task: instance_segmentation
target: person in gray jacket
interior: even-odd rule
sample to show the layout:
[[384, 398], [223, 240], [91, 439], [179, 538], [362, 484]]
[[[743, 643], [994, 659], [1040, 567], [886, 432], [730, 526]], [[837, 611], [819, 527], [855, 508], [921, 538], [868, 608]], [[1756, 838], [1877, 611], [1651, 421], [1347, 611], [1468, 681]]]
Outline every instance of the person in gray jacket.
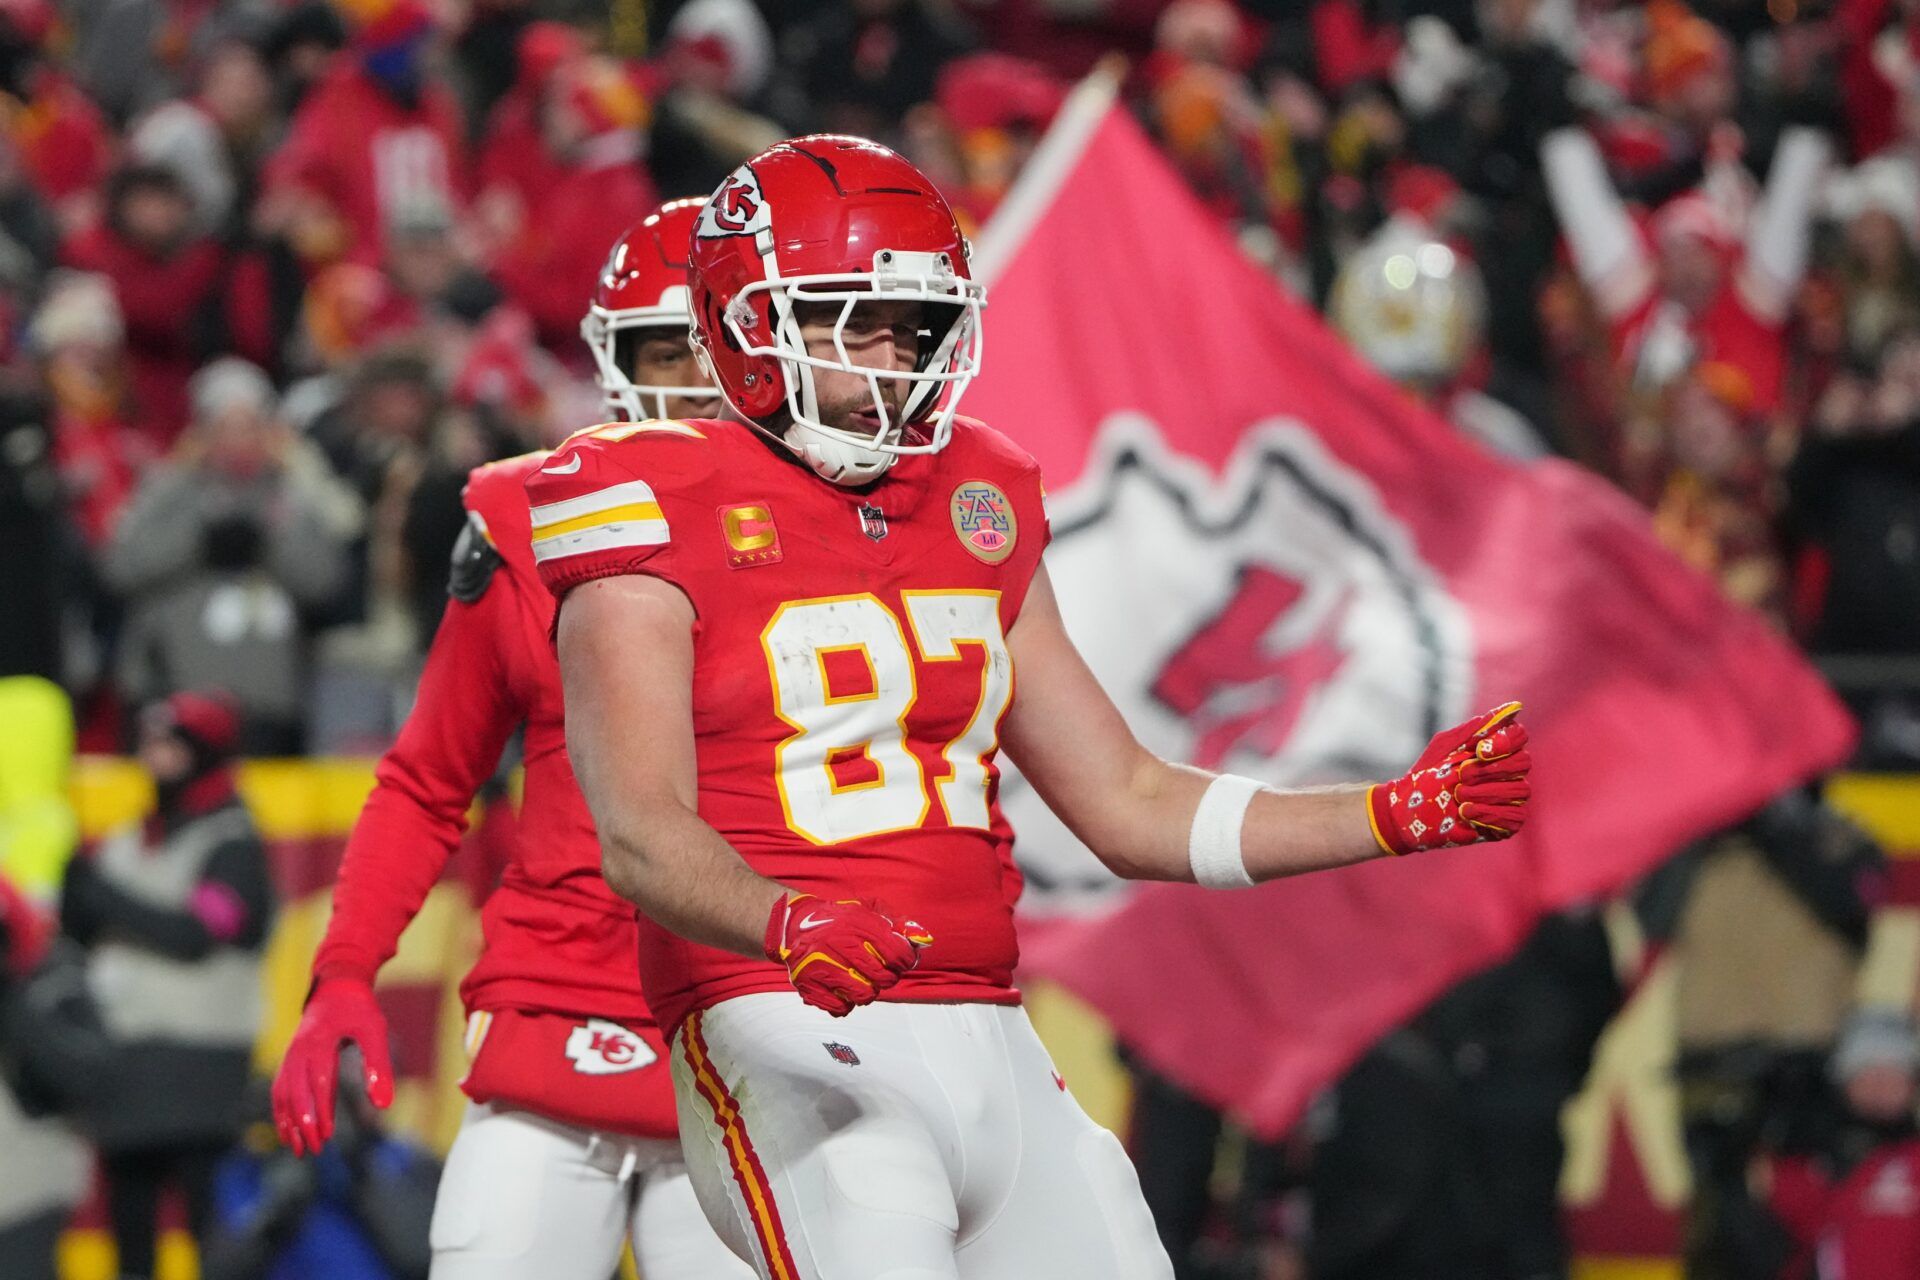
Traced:
[[108, 586], [129, 603], [129, 617], [121, 641], [118, 682], [125, 698], [138, 704], [183, 689], [217, 684], [231, 692], [246, 713], [249, 753], [296, 753], [300, 748], [306, 672], [305, 619], [334, 607], [352, 584], [352, 550], [361, 520], [359, 500], [331, 474], [322, 456], [277, 420], [275, 393], [265, 374], [241, 359], [224, 357], [201, 370], [191, 385], [195, 420], [171, 457], [148, 473], [115, 531], [101, 567]]
[[57, 1280], [57, 1241], [89, 1183], [90, 1159], [85, 1148], [60, 1120], [49, 1115], [64, 1099], [34, 1098], [23, 1086], [27, 1054], [39, 1054], [45, 1041], [46, 1020], [32, 1017], [28, 987], [50, 952], [50, 918], [0, 869], [0, 1275], [9, 1280]]
[[253, 1045], [262, 1017], [259, 965], [272, 914], [272, 896], [262, 843], [234, 782], [240, 717], [222, 695], [188, 692], [142, 710], [139, 755], [154, 780], [158, 803], [152, 817], [114, 833], [69, 866], [61, 901], [61, 927], [88, 950], [86, 981], [106, 1033], [116, 1046], [112, 1070], [79, 1109], [79, 1120], [99, 1146], [122, 1278], [152, 1276], [155, 1214], [161, 1189], [172, 1183], [184, 1191], [196, 1239], [210, 1220], [213, 1170], [240, 1132]]

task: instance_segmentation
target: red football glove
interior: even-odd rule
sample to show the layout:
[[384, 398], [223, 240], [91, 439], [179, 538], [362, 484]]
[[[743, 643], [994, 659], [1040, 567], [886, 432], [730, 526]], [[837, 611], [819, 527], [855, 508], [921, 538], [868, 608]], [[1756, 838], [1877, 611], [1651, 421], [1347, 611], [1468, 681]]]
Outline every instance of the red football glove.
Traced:
[[1522, 704], [1514, 701], [1436, 736], [1409, 773], [1394, 781], [1372, 786], [1367, 793], [1369, 816], [1376, 839], [1387, 853], [1399, 855], [1438, 847], [1509, 838], [1523, 826], [1530, 789], [1527, 776], [1532, 761], [1524, 748], [1528, 733], [1516, 718]]
[[332, 1133], [339, 1056], [342, 1044], [350, 1040], [360, 1048], [365, 1086], [371, 1103], [384, 1110], [393, 1100], [393, 1078], [386, 1021], [369, 984], [352, 978], [322, 979], [313, 991], [273, 1083], [271, 1094], [276, 1128], [283, 1143], [298, 1155], [317, 1153]]
[[893, 921], [876, 903], [853, 900], [828, 901], [809, 894], [794, 894], [775, 903], [766, 929], [764, 951], [768, 958], [785, 966], [791, 982], [804, 1001], [837, 1017], [871, 1001], [917, 964], [918, 950], [933, 941], [925, 928], [910, 920]]

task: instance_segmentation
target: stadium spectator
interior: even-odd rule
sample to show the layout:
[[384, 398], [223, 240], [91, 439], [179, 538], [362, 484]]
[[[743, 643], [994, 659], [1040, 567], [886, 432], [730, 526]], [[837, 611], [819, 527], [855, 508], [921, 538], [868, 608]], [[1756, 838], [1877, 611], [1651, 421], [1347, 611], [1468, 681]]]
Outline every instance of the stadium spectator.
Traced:
[[0, 1275], [21, 1280], [54, 1280], [57, 1237], [88, 1186], [90, 1161], [82, 1143], [61, 1121], [28, 1112], [39, 1111], [24, 1057], [41, 1038], [20, 1007], [27, 985], [46, 957], [55, 927], [52, 904], [77, 840], [77, 822], [66, 792], [74, 738], [73, 715], [64, 693], [47, 681], [31, 677], [0, 678], [0, 720], [8, 729], [0, 738]]
[[474, 211], [488, 241], [503, 245], [524, 226], [531, 206], [558, 178], [559, 165], [547, 147], [542, 125], [543, 106], [550, 83], [563, 67], [586, 55], [585, 41], [575, 28], [554, 21], [535, 21], [524, 27], [515, 46], [515, 78], [488, 112], [476, 166], [478, 192]]
[[88, 951], [88, 977], [107, 1031], [117, 1045], [117, 1064], [83, 1108], [85, 1126], [100, 1149], [120, 1276], [149, 1280], [154, 1274], [158, 1197], [169, 1186], [185, 1194], [190, 1233], [201, 1239], [210, 1221], [213, 1169], [240, 1131], [241, 1107], [262, 1010], [258, 966], [274, 907], [263, 847], [236, 785], [235, 757], [242, 740], [239, 708], [219, 694], [181, 693], [142, 709], [138, 753], [155, 786], [156, 809], [147, 820], [121, 829], [69, 865], [61, 901], [61, 928]]
[[1065, 96], [1066, 86], [1037, 63], [990, 52], [962, 56], [947, 63], [941, 71], [933, 102], [914, 109], [904, 121], [903, 142], [910, 159], [941, 184], [965, 230], [977, 235], [1028, 159]]
[[132, 125], [127, 135], [128, 150], [138, 163], [171, 169], [194, 200], [196, 230], [227, 242], [244, 223], [242, 215], [252, 202], [256, 172], [267, 148], [278, 140], [273, 78], [258, 37], [238, 29], [215, 31], [198, 61], [195, 92], [155, 106]]
[[1656, 402], [1656, 417], [1637, 440], [1643, 451], [1629, 456], [1629, 479], [1640, 481], [1635, 487], [1653, 495], [1655, 531], [1681, 558], [1716, 579], [1729, 597], [1779, 616], [1785, 606], [1786, 572], [1778, 531], [1774, 468], [1767, 454], [1752, 387], [1743, 370], [1729, 362], [1711, 361], [1696, 366], [1671, 382]]
[[126, 410], [125, 391], [128, 377], [121, 309], [108, 279], [95, 274], [67, 273], [50, 278], [45, 299], [29, 327], [29, 346], [39, 358], [39, 374], [50, 396], [52, 439], [51, 460], [57, 468], [67, 512], [86, 545], [96, 551], [104, 546], [147, 465], [159, 454], [151, 438], [135, 428]]
[[306, 696], [303, 616], [331, 608], [350, 580], [349, 548], [359, 522], [359, 505], [329, 473], [319, 454], [276, 419], [276, 395], [262, 372], [236, 358], [224, 358], [195, 375], [193, 425], [169, 459], [149, 472], [111, 539], [103, 566], [108, 583], [128, 599], [130, 614], [123, 640], [118, 683], [130, 702], [145, 701], [183, 688], [220, 687], [230, 690], [247, 714], [247, 749], [282, 753], [299, 749]]
[[444, 407], [444, 397], [430, 356], [406, 345], [390, 345], [373, 351], [354, 367], [342, 398], [312, 422], [307, 432], [326, 455], [335, 473], [357, 490], [365, 501], [372, 505], [388, 490], [395, 463], [425, 450]]
[[[107, 186], [105, 219], [67, 238], [61, 256], [68, 267], [102, 276], [111, 284], [125, 326], [131, 419], [160, 449], [171, 444], [188, 422], [187, 382], [213, 346], [211, 331], [226, 303], [227, 259], [223, 248], [205, 232], [197, 230], [193, 198], [172, 169], [134, 166], [117, 172]], [[265, 345], [264, 338], [249, 345], [254, 351]]]
[[695, 0], [679, 9], [668, 25], [665, 47], [653, 66], [656, 81], [647, 159], [657, 189], [670, 196], [711, 191], [739, 164], [786, 134], [786, 127], [760, 113], [784, 86], [770, 86], [774, 61], [774, 38], [758, 8], [745, 0]]
[[0, 99], [5, 105], [6, 130], [34, 186], [66, 227], [75, 225], [93, 212], [93, 198], [109, 166], [113, 137], [99, 109], [68, 74], [48, 44], [58, 16], [49, 0], [19, 0], [0, 14]]
[[811, 110], [810, 128], [888, 139], [911, 107], [932, 98], [941, 64], [975, 45], [973, 34], [957, 23], [947, 7], [922, 0], [862, 0], [859, 4], [821, 6], [785, 32], [782, 66], [795, 80]]
[[[365, 752], [389, 740], [404, 709], [425, 637], [416, 631], [416, 586], [412, 566], [423, 562], [408, 546], [408, 517], [418, 486], [455, 430], [433, 358], [417, 349], [399, 345], [370, 353], [350, 374], [343, 397], [313, 420], [308, 436], [326, 452], [338, 474], [362, 496], [367, 514], [351, 620], [323, 634], [317, 657], [312, 749], [345, 753]], [[429, 581], [438, 581], [444, 560], [435, 563]]]
[[1845, 372], [1826, 387], [1787, 475], [1788, 528], [1799, 544], [1799, 610], [1806, 639], [1817, 653], [1920, 654], [1920, 328], [1913, 328], [1888, 341], [1877, 379]]
[[648, 105], [628, 71], [612, 59], [596, 56], [575, 59], [554, 71], [541, 100], [541, 136], [552, 166], [547, 185], [528, 206], [525, 226], [503, 246], [495, 271], [506, 293], [533, 318], [540, 341], [551, 351], [577, 354], [580, 318], [608, 250], [626, 228], [660, 202], [640, 161], [641, 135]]
[[473, 263], [454, 224], [451, 210], [437, 201], [421, 200], [396, 210], [387, 230], [384, 274], [392, 296], [390, 322], [398, 329], [423, 338], [431, 345], [451, 352], [464, 344], [466, 327], [488, 314], [501, 301], [501, 290]]
[[1833, 1082], [1842, 1097], [1844, 1116], [1807, 1151], [1794, 1151], [1758, 1161], [1753, 1175], [1772, 1213], [1791, 1239], [1789, 1257], [1777, 1273], [1779, 1280], [1811, 1275], [1859, 1280], [1894, 1280], [1920, 1274], [1920, 1133], [1915, 1124], [1916, 1080], [1920, 1078], [1920, 1045], [1910, 1016], [1901, 1010], [1867, 1010], [1854, 1014], [1830, 1063]]
[[467, 179], [464, 131], [459, 106], [448, 90], [429, 76], [427, 66], [435, 33], [432, 16], [414, 0], [368, 0], [353, 33], [352, 55], [333, 62], [293, 116], [287, 141], [270, 159], [261, 216], [270, 230], [287, 234], [308, 261], [325, 261], [343, 257], [378, 264], [395, 214], [412, 203], [432, 201], [455, 211], [463, 209]]
[[[1832, 149], [1827, 137], [1809, 128], [1790, 128], [1781, 140], [1765, 191], [1750, 213], [1730, 206], [1735, 198], [1702, 190], [1678, 195], [1657, 210], [1645, 235], [1614, 188], [1598, 141], [1584, 129], [1570, 126], [1550, 134], [1542, 143], [1542, 165], [1577, 270], [1610, 330], [1614, 359], [1627, 386], [1657, 396], [1698, 362], [1717, 361], [1736, 369], [1748, 380], [1753, 411], [1766, 416], [1778, 409], [1786, 386], [1788, 308], [1806, 270], [1817, 181]], [[1691, 114], [1693, 96], [1675, 89]], [[1709, 83], [1702, 94], [1718, 93]]]
[[0, 316], [9, 332], [0, 345], [9, 357], [16, 342], [20, 318], [29, 312], [48, 271], [56, 265], [61, 235], [48, 202], [41, 196], [24, 167], [21, 151], [6, 129], [0, 129]]
[[339, 10], [325, 0], [298, 0], [280, 14], [266, 35], [263, 51], [275, 81], [275, 99], [280, 117], [292, 117], [333, 63], [334, 55], [348, 44], [348, 32]]
[[1920, 326], [1920, 256], [1914, 245], [1920, 234], [1920, 175], [1911, 164], [1893, 157], [1876, 157], [1835, 178], [1828, 190], [1829, 213], [1840, 222], [1843, 241], [1837, 273], [1844, 297], [1845, 356], [1858, 364], [1876, 361], [1889, 341], [1902, 331]]
[[0, 678], [29, 675], [50, 679], [69, 679], [70, 646], [64, 643], [74, 555], [45, 407], [28, 397], [0, 392], [0, 545], [9, 549], [0, 559], [0, 598], [8, 603], [0, 613]]
[[1738, 1276], [1752, 1197], [1746, 1172], [1779, 1097], [1778, 1082], [1817, 1071], [1845, 1022], [1867, 937], [1870, 906], [1885, 892], [1884, 856], [1870, 838], [1810, 792], [1783, 795], [1740, 827], [1710, 839], [1653, 876], [1642, 911], [1648, 936], [1668, 942], [1679, 973], [1676, 1025], [1682, 1121], [1695, 1190], [1688, 1214], [1686, 1246], [1689, 1274]]
[[[59, 1122], [28, 1117], [7, 1080], [0, 1077], [0, 1272], [13, 1280], [56, 1280], [58, 1238], [86, 1186], [87, 1160], [84, 1148]], [[9, 1010], [15, 990], [40, 964], [52, 933], [51, 916], [17, 889], [0, 868], [0, 1065], [11, 1061], [18, 1046], [11, 1043]]]

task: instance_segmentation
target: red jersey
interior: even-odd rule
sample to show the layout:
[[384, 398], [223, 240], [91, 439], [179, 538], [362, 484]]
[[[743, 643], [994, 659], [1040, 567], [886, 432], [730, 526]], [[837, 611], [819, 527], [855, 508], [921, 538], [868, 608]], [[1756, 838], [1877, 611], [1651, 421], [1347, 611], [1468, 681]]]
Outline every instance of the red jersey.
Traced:
[[227, 284], [227, 252], [210, 237], [194, 240], [166, 259], [149, 255], [102, 223], [69, 238], [60, 251], [67, 266], [102, 274], [110, 280], [125, 319], [128, 363], [138, 424], [161, 446], [171, 445], [190, 418], [189, 382], [203, 361], [193, 326], [182, 321], [204, 310]]
[[333, 914], [315, 963], [315, 977], [346, 976], [370, 982], [431, 890], [462, 835], [471, 799], [495, 770], [509, 736], [524, 727], [525, 784], [517, 852], [482, 911], [484, 950], [461, 989], [468, 1011], [524, 1010], [643, 1023], [650, 1019], [635, 973], [635, 912], [601, 880], [598, 839], [567, 759], [558, 668], [549, 640], [555, 604], [536, 576], [523, 482], [548, 455], [536, 453], [474, 470], [463, 497], [472, 522], [501, 560], [483, 588], [451, 601], [429, 651], [414, 707], [395, 744], [376, 768], [376, 785], [349, 839], [335, 891]]
[[31, 100], [23, 104], [9, 97], [0, 109], [6, 128], [20, 154], [20, 162], [37, 192], [53, 204], [94, 190], [102, 183], [112, 162], [115, 135], [102, 114], [82, 90], [62, 73], [48, 70], [36, 75]]
[[506, 293], [534, 319], [541, 342], [552, 350], [569, 353], [578, 347], [582, 298], [591, 296], [610, 248], [632, 224], [644, 217], [660, 201], [649, 179], [634, 161], [628, 160], [606, 165], [555, 167], [547, 177], [547, 185], [528, 205], [525, 224], [499, 255], [493, 272]]
[[269, 161], [266, 180], [270, 188], [297, 186], [323, 198], [344, 220], [353, 239], [347, 257], [374, 264], [381, 260], [386, 227], [413, 204], [435, 205], [454, 215], [463, 208], [467, 180], [463, 130], [457, 101], [443, 87], [429, 85], [416, 108], [404, 105], [386, 93], [354, 59], [343, 56], [310, 92], [291, 121], [287, 139]]
[[1920, 1139], [1906, 1139], [1876, 1150], [1845, 1176], [1837, 1179], [1816, 1161], [1804, 1158], [1780, 1159], [1770, 1165], [1769, 1207], [1799, 1243], [1802, 1252], [1781, 1275], [1801, 1276], [1816, 1273], [1823, 1280], [1907, 1280], [1920, 1275]]
[[1724, 284], [1704, 311], [1692, 317], [1651, 291], [1638, 304], [1611, 322], [1611, 341], [1616, 358], [1630, 368], [1639, 362], [1648, 343], [1662, 327], [1678, 327], [1693, 364], [1721, 361], [1744, 372], [1753, 390], [1753, 409], [1768, 414], [1779, 406], [1785, 389], [1787, 346], [1785, 321], [1770, 321], [1748, 304], [1735, 283]]
[[[1048, 538], [1038, 468], [1024, 452], [984, 425], [961, 418], [942, 453], [901, 457], [881, 481], [861, 492], [828, 484], [745, 426], [720, 421], [625, 423], [577, 435], [527, 481], [539, 573], [557, 598], [591, 578], [644, 573], [675, 584], [695, 607], [693, 697], [699, 812], [757, 873], [818, 896], [872, 898], [927, 925], [935, 941], [884, 1000], [1016, 1002], [1013, 906], [1021, 885], [998, 804], [997, 729], [1013, 694], [1006, 644]], [[692, 943], [643, 918], [640, 927], [641, 980], [668, 1033], [689, 1013], [738, 995], [792, 989], [782, 966]]]

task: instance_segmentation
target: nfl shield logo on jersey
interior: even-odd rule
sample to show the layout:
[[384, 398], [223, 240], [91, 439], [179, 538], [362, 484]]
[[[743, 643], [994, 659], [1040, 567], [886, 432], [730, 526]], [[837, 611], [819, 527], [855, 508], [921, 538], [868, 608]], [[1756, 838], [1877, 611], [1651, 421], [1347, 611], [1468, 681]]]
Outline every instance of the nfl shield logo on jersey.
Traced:
[[869, 539], [876, 541], [884, 539], [888, 534], [887, 518], [883, 510], [873, 504], [862, 504], [858, 509], [862, 530]]
[[835, 1042], [823, 1042], [824, 1047], [830, 1056], [837, 1062], [850, 1066], [860, 1066], [860, 1060], [854, 1049], [847, 1045]]
[[640, 1069], [658, 1060], [656, 1053], [639, 1035], [615, 1023], [599, 1019], [591, 1019], [570, 1031], [564, 1051], [579, 1073], [589, 1075], [619, 1074]]

